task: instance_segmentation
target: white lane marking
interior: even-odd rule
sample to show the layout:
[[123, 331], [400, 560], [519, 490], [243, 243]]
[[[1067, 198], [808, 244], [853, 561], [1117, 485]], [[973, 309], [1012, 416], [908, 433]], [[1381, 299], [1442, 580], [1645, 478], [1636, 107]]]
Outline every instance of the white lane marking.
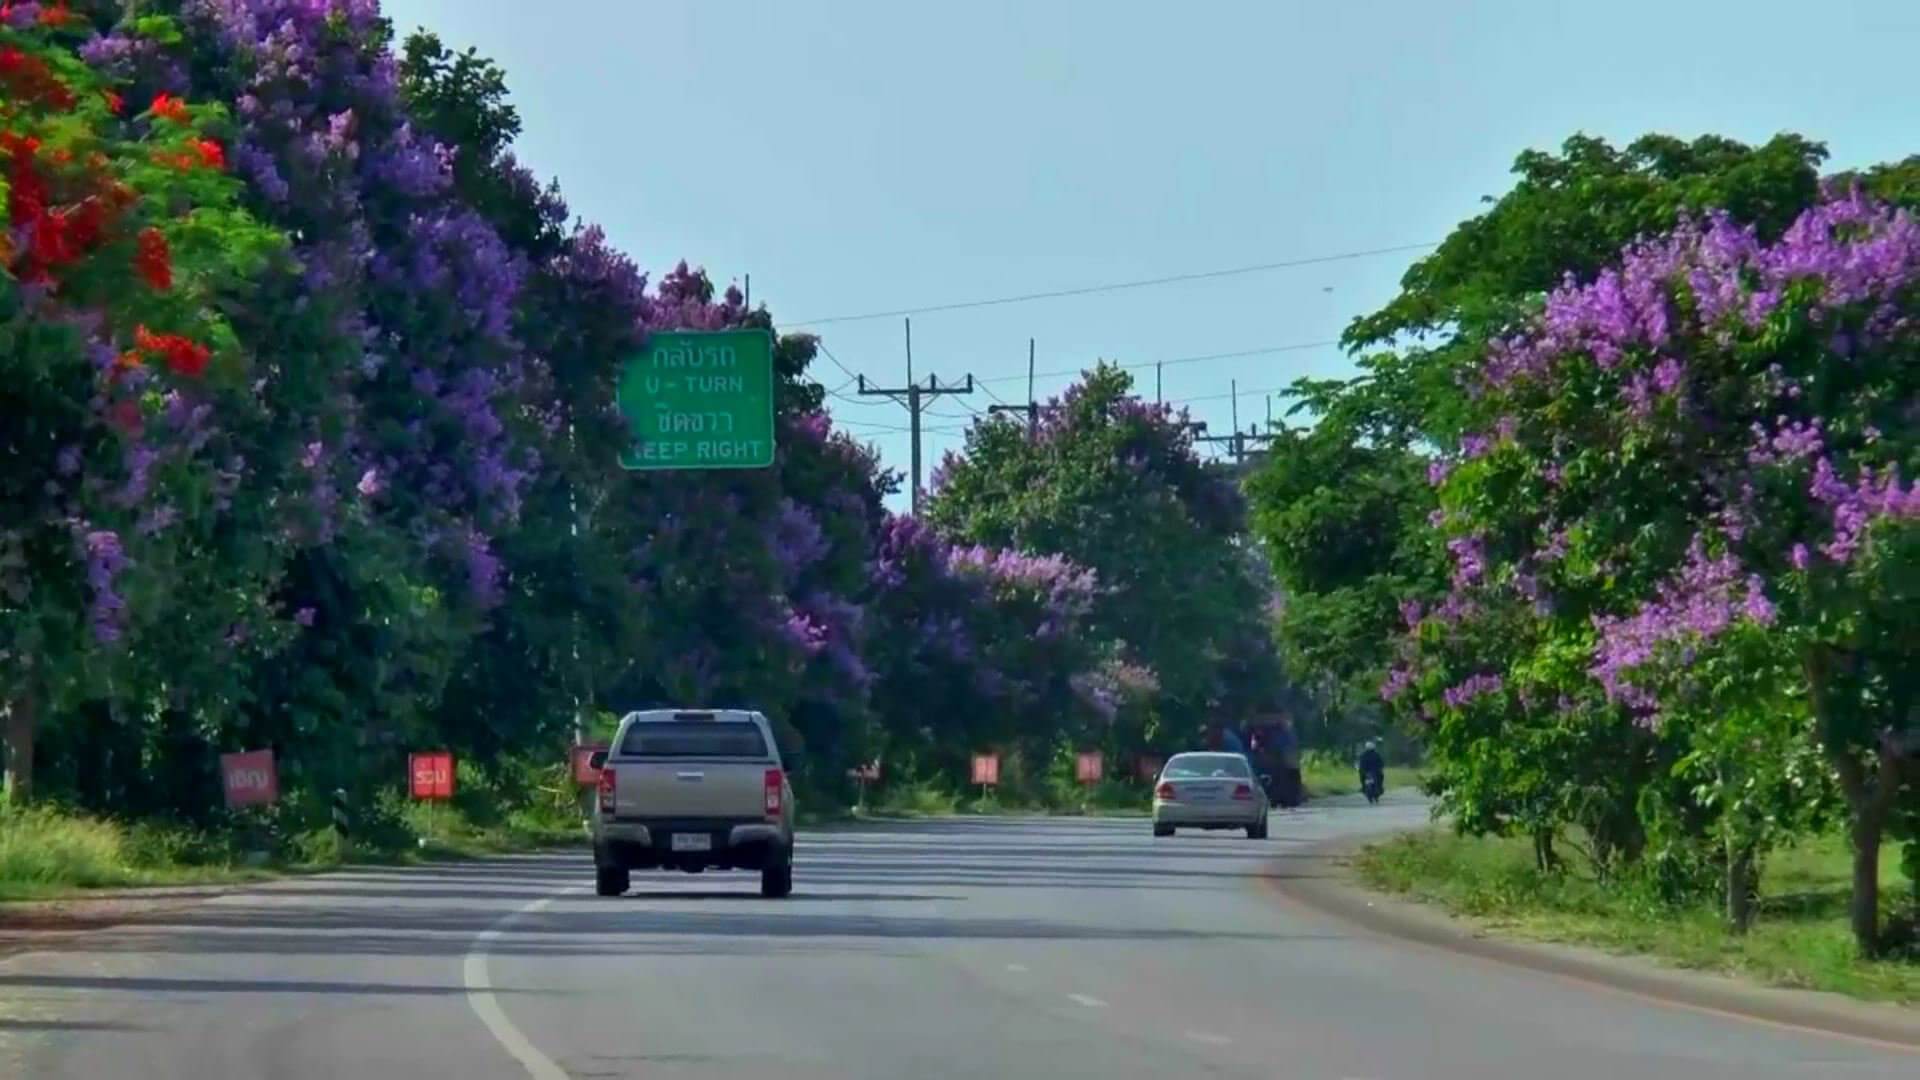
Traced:
[[1194, 1041], [1211, 1045], [1222, 1046], [1231, 1044], [1233, 1040], [1229, 1037], [1208, 1032], [1193, 1030], [1188, 1030], [1183, 1033], [1186, 1038]]
[[1007, 971], [1015, 973], [1024, 973], [1030, 969], [1025, 965], [1017, 963], [1010, 963], [1005, 966]]
[[1075, 993], [1065, 995], [1071, 1000], [1084, 1007], [1093, 1008], [1106, 1008], [1108, 1003], [1098, 998], [1087, 995]]
[[524, 1067], [533, 1080], [568, 1080], [568, 1075], [558, 1064], [538, 1050], [505, 1014], [493, 992], [486, 961], [487, 947], [520, 919], [544, 909], [559, 897], [549, 896], [529, 903], [503, 916], [478, 935], [464, 959], [463, 976], [469, 1006], [497, 1042]]

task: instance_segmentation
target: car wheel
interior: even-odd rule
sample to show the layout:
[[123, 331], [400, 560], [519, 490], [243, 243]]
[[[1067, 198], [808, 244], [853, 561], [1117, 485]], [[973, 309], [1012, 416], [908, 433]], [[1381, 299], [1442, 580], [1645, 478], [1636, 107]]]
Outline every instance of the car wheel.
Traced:
[[1175, 827], [1170, 824], [1165, 824], [1155, 823], [1152, 829], [1154, 837], [1166, 837], [1175, 835]]
[[1263, 818], [1259, 823], [1247, 826], [1247, 834], [1249, 839], [1258, 840], [1262, 840], [1268, 838], [1268, 826], [1267, 821]]
[[776, 866], [770, 865], [763, 868], [761, 874], [761, 895], [766, 898], [785, 898], [791, 894], [793, 886], [792, 865], [789, 863]]
[[596, 867], [596, 893], [603, 897], [612, 897], [624, 894], [630, 887], [630, 872], [620, 868]]

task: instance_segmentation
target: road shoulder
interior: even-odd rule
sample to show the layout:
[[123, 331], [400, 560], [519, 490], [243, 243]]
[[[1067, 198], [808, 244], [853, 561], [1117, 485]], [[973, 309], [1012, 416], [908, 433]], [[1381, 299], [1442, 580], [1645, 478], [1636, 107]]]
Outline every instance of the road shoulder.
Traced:
[[1546, 973], [1596, 988], [1683, 1008], [1729, 1016], [1755, 1023], [1838, 1036], [1920, 1053], [1920, 1009], [1860, 1001], [1833, 994], [1760, 986], [1724, 976], [1665, 967], [1648, 958], [1618, 955], [1591, 948], [1497, 937], [1483, 926], [1428, 906], [1368, 889], [1353, 875], [1352, 856], [1374, 838], [1333, 841], [1309, 849], [1311, 869], [1303, 870], [1297, 857], [1267, 880], [1285, 900], [1373, 933], [1486, 961]]

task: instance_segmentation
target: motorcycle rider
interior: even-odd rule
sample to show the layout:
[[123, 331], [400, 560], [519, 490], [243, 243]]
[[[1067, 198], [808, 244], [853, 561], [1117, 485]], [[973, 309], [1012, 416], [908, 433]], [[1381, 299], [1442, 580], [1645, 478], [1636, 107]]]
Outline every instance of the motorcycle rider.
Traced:
[[1365, 744], [1357, 763], [1361, 783], [1364, 789], [1369, 778], [1377, 778], [1383, 791], [1384, 788], [1384, 760], [1378, 748], [1377, 740], [1369, 739]]

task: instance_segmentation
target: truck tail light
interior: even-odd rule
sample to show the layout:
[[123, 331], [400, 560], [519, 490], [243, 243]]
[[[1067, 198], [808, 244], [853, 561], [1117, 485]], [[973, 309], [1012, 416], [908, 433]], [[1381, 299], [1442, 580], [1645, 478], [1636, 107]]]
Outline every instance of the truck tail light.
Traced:
[[599, 809], [604, 813], [614, 813], [616, 804], [616, 771], [609, 765], [604, 765], [600, 771], [597, 784]]
[[1253, 797], [1253, 792], [1250, 785], [1244, 783], [1236, 785], [1232, 797], [1237, 800], [1251, 800]]
[[764, 782], [764, 807], [766, 817], [770, 820], [778, 819], [782, 815], [783, 801], [784, 773], [780, 768], [770, 768], [765, 771]]
[[1163, 782], [1158, 787], [1155, 792], [1157, 798], [1163, 801], [1177, 801], [1177, 792], [1174, 785], [1167, 782]]

